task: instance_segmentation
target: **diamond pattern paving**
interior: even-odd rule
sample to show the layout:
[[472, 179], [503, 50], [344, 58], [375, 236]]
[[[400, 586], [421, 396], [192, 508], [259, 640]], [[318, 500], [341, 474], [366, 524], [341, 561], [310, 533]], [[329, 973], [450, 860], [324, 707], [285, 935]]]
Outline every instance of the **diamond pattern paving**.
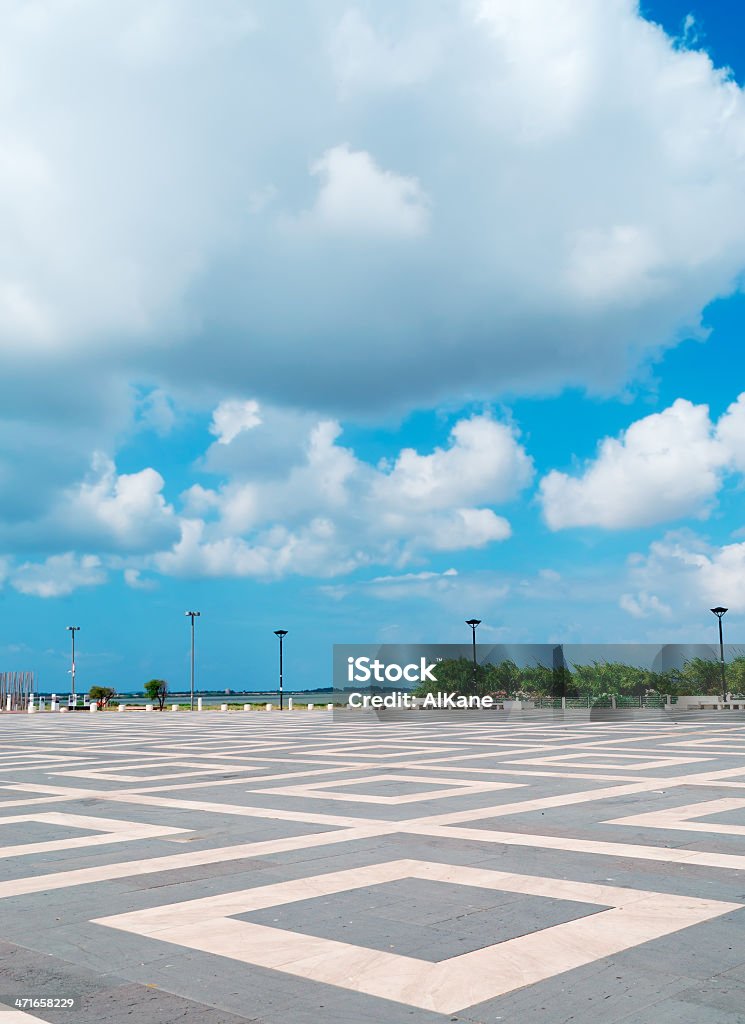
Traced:
[[77, 995], [77, 1010], [34, 1009], [32, 1016], [0, 1008], [0, 1024], [29, 1019], [78, 1024], [107, 1021], [292, 1024], [322, 1020], [341, 1024], [519, 1020], [537, 1024], [682, 1020], [745, 1024], [745, 811], [745, 717], [738, 715], [591, 722], [578, 716], [408, 717], [388, 722], [365, 716], [337, 718], [325, 712], [0, 716], [0, 1002], [14, 995]]

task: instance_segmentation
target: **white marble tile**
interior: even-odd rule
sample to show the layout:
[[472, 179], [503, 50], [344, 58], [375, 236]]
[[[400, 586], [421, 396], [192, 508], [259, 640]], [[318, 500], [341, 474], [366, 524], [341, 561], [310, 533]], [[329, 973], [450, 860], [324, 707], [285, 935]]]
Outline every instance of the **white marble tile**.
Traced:
[[[174, 904], [166, 907], [97, 919], [96, 923], [297, 976], [437, 1012], [450, 1013], [590, 963], [639, 944], [743, 907], [733, 903], [430, 862], [401, 860], [254, 888], [231, 894]], [[591, 915], [435, 963], [229, 918], [229, 915], [405, 878], [418, 878], [581, 902], [612, 908]]]

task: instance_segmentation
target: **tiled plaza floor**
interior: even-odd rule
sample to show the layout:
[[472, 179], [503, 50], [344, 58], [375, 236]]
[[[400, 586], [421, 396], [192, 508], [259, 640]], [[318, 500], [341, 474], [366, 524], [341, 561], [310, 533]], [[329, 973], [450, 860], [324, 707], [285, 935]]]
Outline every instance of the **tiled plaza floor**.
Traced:
[[534, 1024], [745, 1024], [745, 716], [730, 713], [672, 721], [659, 716], [611, 722], [533, 717], [417, 717], [387, 723], [363, 716], [334, 721], [327, 712], [167, 713], [0, 715], [0, 1002], [12, 996], [77, 995], [76, 1010], [0, 1011], [0, 1024], [30, 1021], [220, 1024], [442, 1024], [446, 1021]]

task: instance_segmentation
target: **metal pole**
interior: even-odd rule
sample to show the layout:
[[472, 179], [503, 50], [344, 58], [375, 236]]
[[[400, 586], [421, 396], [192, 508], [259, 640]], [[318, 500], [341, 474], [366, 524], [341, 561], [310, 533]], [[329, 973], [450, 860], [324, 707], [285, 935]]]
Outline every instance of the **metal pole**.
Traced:
[[287, 635], [287, 630], [274, 630], [275, 634], [279, 639], [279, 704], [280, 710], [283, 710], [283, 640], [285, 635]]
[[75, 633], [81, 628], [77, 626], [68, 626], [67, 630], [71, 632], [71, 682], [72, 694], [74, 697], [76, 692], [75, 681], [76, 672], [75, 655]]
[[473, 670], [472, 668], [473, 676], [473, 681], [474, 687], [476, 686], [477, 666], [476, 643], [476, 628], [474, 624], [472, 627], [472, 650]]
[[280, 710], [283, 710], [283, 637], [280, 635], [279, 654], [279, 686]]
[[722, 618], [728, 609], [724, 607], [719, 606], [710, 610], [716, 615], [718, 620], [720, 649], [720, 664], [722, 691], [722, 697], [725, 704], [727, 699], [724, 652], [723, 639]]
[[200, 616], [200, 611], [187, 611], [183, 614], [190, 617], [191, 621], [191, 638], [190, 661], [190, 710], [194, 711], [195, 663], [195, 618]]
[[194, 688], [195, 666], [195, 619], [194, 615], [191, 615], [191, 648], [190, 681], [190, 710], [194, 711]]
[[481, 622], [481, 620], [472, 619], [470, 620], [466, 620], [466, 624], [472, 628], [472, 658], [473, 662], [472, 669], [472, 681], [474, 689], [476, 689], [477, 677], [477, 665], [476, 642], [476, 628]]

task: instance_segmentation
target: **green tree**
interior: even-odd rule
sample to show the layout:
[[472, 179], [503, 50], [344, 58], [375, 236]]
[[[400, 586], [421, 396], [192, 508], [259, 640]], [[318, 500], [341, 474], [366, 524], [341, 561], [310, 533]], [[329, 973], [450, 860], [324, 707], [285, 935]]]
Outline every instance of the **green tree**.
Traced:
[[114, 688], [102, 686], [90, 686], [88, 695], [91, 700], [95, 701], [99, 709], [105, 708], [111, 700], [117, 694]]
[[436, 664], [434, 671], [438, 684], [422, 683], [414, 691], [414, 695], [422, 697], [430, 693], [457, 693], [467, 696], [493, 694], [512, 696], [522, 691], [531, 692], [537, 691], [551, 693], [553, 684], [553, 671], [540, 666], [521, 670], [514, 661], [507, 659], [498, 663], [477, 664], [474, 671], [473, 661], [465, 656], [457, 659], [444, 659]]
[[563, 683], [572, 676], [566, 669], [559, 669], [555, 672], [551, 667], [539, 664], [524, 667], [520, 669], [519, 689], [523, 692], [537, 697], [546, 696], [562, 696], [561, 692], [554, 694], [555, 685], [561, 690]]
[[168, 685], [166, 681], [161, 679], [152, 679], [146, 683], [144, 689], [146, 696], [150, 698], [153, 702], [157, 701], [159, 710], [163, 711], [168, 691]]
[[447, 659], [437, 662], [433, 671], [438, 683], [423, 682], [413, 690], [415, 696], [423, 697], [430, 693], [448, 693], [452, 692], [469, 695], [480, 692], [478, 684], [483, 683], [483, 667], [476, 665], [476, 685], [474, 685], [474, 671], [473, 662], [465, 657], [456, 659]]
[[738, 695], [745, 695], [745, 656], [738, 655], [725, 665], [726, 686], [729, 692]]
[[485, 666], [485, 676], [484, 683], [487, 688], [485, 692], [505, 693], [508, 697], [513, 695], [521, 689], [521, 671], [513, 660], [505, 660], [496, 664], [489, 664]]
[[[678, 693], [682, 695], [694, 695], [721, 694], [722, 690], [721, 669], [720, 662], [716, 660], [697, 657], [686, 661], [680, 674]], [[729, 680], [726, 685], [731, 689]]]

